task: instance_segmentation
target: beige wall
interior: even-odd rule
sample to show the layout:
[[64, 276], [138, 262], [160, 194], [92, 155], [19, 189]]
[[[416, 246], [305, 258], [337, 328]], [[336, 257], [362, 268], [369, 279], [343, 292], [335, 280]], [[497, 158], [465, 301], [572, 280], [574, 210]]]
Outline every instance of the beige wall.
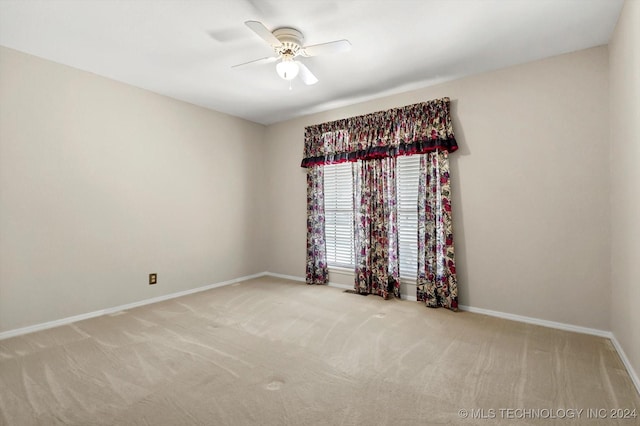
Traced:
[[[0, 47], [0, 332], [172, 293], [264, 271], [263, 204], [263, 126], [180, 102], [88, 73]], [[159, 284], [148, 286], [147, 273], [158, 272]]]
[[[276, 124], [267, 128], [267, 166], [270, 225], [268, 235], [268, 267], [271, 272], [304, 277], [306, 217], [305, 172], [299, 166], [302, 154], [304, 126], [336, 119], [410, 104], [444, 96], [451, 97], [455, 131], [461, 149], [451, 156], [453, 183], [454, 221], [461, 304], [604, 330], [609, 330], [610, 285], [609, 226], [609, 186], [608, 55], [606, 47], [599, 47], [459, 80], [428, 88]], [[332, 281], [351, 283], [350, 277], [332, 275]]]
[[[304, 126], [446, 96], [451, 96], [455, 130], [461, 149], [452, 156], [455, 226], [461, 303], [476, 307], [608, 330], [610, 309], [608, 59], [607, 48], [600, 47], [468, 78], [265, 127], [200, 108], [7, 49], [0, 49], [0, 291], [0, 332], [265, 271], [302, 277], [304, 273], [306, 214], [305, 172], [300, 167]], [[146, 284], [148, 272], [159, 272], [159, 285], [150, 287]], [[332, 281], [351, 284], [351, 276], [333, 274]]]
[[611, 144], [611, 220], [612, 298], [611, 321], [612, 331], [624, 350], [636, 373], [640, 375], [640, 1], [626, 1], [609, 48], [610, 60]]

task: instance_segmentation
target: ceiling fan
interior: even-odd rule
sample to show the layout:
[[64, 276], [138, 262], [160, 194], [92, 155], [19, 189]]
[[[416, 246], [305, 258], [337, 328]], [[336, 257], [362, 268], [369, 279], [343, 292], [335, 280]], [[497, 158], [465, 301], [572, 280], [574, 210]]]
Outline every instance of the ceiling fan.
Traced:
[[282, 79], [291, 81], [299, 75], [302, 81], [307, 85], [312, 85], [318, 82], [317, 78], [303, 63], [295, 58], [299, 56], [308, 57], [344, 52], [351, 50], [351, 43], [345, 39], [307, 46], [303, 46], [303, 36], [301, 32], [293, 28], [285, 27], [270, 31], [260, 21], [246, 21], [245, 25], [270, 45], [275, 52], [275, 56], [266, 57], [235, 65], [232, 68], [258, 64], [278, 62], [275, 69]]

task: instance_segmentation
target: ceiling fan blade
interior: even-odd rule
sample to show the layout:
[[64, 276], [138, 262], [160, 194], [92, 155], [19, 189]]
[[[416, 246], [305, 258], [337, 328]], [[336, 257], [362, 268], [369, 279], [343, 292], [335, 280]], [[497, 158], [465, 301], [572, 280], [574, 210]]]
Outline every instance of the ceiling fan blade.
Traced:
[[299, 75], [302, 81], [307, 85], [312, 85], [317, 83], [318, 81], [317, 77], [301, 62], [299, 61], [295, 61], [299, 68]]
[[280, 46], [281, 42], [259, 21], [245, 21], [245, 25], [248, 27], [256, 34], [270, 45], [274, 47]]
[[302, 55], [307, 57], [345, 52], [351, 50], [351, 45], [349, 41], [345, 39], [330, 42], [303, 47], [302, 51]]
[[254, 65], [270, 63], [274, 62], [279, 58], [275, 57], [264, 57], [266, 58], [262, 58], [242, 63], [234, 65], [230, 68], [235, 68]]

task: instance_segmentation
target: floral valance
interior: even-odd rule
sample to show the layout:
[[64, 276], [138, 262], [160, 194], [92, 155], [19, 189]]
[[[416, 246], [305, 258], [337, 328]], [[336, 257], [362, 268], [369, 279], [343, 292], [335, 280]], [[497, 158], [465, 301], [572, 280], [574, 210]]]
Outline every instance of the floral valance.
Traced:
[[306, 127], [304, 154], [301, 166], [305, 167], [369, 159], [429, 152], [435, 150], [454, 151], [458, 148], [454, 135], [449, 109], [450, 99], [446, 97], [430, 101], [359, 116], [334, 121]]

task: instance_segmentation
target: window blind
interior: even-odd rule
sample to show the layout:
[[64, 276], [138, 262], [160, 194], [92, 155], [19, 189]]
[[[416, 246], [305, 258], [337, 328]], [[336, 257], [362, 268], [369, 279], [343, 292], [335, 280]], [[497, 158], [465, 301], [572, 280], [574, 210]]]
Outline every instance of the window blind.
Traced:
[[418, 217], [417, 205], [418, 195], [418, 183], [420, 160], [420, 155], [412, 155], [410, 156], [401, 156], [397, 158], [397, 167], [396, 171], [397, 187], [398, 229], [399, 260], [400, 276], [405, 279], [415, 280], [417, 275], [417, 253]]
[[346, 163], [327, 165], [323, 167], [324, 171], [325, 225], [325, 230], [327, 261], [330, 266], [354, 267], [354, 207], [353, 203], [354, 193], [354, 187], [352, 169], [352, 163]]

